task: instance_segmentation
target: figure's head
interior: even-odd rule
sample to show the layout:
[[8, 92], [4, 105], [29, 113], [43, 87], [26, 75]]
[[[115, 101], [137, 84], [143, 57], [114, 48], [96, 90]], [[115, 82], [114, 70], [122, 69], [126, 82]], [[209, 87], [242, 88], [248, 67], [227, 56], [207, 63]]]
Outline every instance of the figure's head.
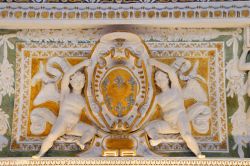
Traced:
[[85, 80], [85, 76], [84, 74], [80, 72], [76, 72], [75, 74], [71, 76], [70, 83], [73, 89], [76, 90], [82, 90], [83, 86], [84, 88]]
[[161, 71], [157, 71], [155, 74], [155, 77], [156, 85], [163, 90], [163, 89], [167, 89], [165, 88], [169, 87], [169, 78], [167, 74]]

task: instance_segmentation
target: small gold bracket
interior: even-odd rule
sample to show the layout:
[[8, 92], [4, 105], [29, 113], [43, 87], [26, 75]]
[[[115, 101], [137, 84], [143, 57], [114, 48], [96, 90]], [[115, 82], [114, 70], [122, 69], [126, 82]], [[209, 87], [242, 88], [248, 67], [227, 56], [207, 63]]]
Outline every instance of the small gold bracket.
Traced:
[[114, 150], [103, 150], [102, 155], [104, 157], [119, 157], [117, 156], [124, 157], [135, 157], [136, 155], [136, 150], [126, 149], [116, 149]]

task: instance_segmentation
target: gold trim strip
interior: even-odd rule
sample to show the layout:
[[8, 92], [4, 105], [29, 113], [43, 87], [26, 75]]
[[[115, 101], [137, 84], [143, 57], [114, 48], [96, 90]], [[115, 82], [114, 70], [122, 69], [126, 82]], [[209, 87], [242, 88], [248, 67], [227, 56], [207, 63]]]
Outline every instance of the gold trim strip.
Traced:
[[130, 19], [136, 20], [145, 19], [177, 19], [175, 20], [184, 19], [219, 19], [246, 18], [250, 18], [250, 9], [249, 2], [240, 1], [242, 2], [224, 2], [212, 4], [213, 3], [205, 3], [201, 5], [200, 3], [191, 3], [185, 6], [176, 4], [171, 6], [168, 4], [151, 3], [150, 5], [141, 3], [131, 4], [124, 4], [120, 5], [116, 4], [105, 4], [97, 3], [93, 5], [87, 4], [75, 3], [77, 4], [61, 4], [59, 8], [57, 3], [44, 4], [35, 4], [34, 8], [34, 4], [24, 3], [23, 4], [13, 3], [10, 4], [6, 3], [0, 4], [0, 19], [14, 19], [35, 20], [39, 19], [40, 20], [101, 20]]

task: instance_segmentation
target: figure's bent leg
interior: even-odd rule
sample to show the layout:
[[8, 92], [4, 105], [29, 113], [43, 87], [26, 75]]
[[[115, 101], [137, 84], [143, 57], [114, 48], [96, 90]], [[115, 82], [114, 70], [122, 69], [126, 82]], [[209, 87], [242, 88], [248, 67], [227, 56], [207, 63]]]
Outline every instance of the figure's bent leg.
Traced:
[[156, 121], [152, 121], [145, 129], [149, 137], [151, 138], [150, 143], [152, 146], [156, 146], [161, 143], [166, 142], [166, 140], [163, 135], [166, 134], [177, 133], [179, 132], [172, 128], [171, 127], [166, 121], [160, 120], [154, 120]]
[[149, 123], [149, 125], [145, 127], [145, 131], [146, 131], [148, 136], [152, 139], [158, 139], [159, 135], [158, 126], [157, 128], [158, 125], [156, 124], [160, 123], [161, 120], [157, 120], [155, 121], [151, 121], [153, 122]]
[[80, 148], [83, 150], [85, 148], [84, 144], [91, 140], [95, 135], [97, 132], [97, 131], [94, 127], [89, 125], [85, 123], [79, 122], [76, 126], [71, 132], [67, 133], [69, 135], [81, 136], [81, 137], [80, 141], [75, 142], [80, 146]]
[[187, 115], [185, 114], [187, 113], [181, 113], [178, 119], [178, 120], [177, 124], [180, 131], [180, 133], [182, 137], [186, 143], [189, 149], [199, 158], [205, 158], [205, 156], [201, 154], [199, 147], [196, 141], [192, 135], [191, 132], [190, 124], [189, 124]]
[[38, 154], [34, 156], [31, 157], [33, 158], [39, 158], [45, 154], [53, 145], [54, 141], [61, 136], [65, 134], [65, 129], [64, 125], [60, 123], [61, 124], [57, 123], [59, 124], [55, 124], [52, 129], [49, 135], [45, 138], [43, 142], [40, 150]]

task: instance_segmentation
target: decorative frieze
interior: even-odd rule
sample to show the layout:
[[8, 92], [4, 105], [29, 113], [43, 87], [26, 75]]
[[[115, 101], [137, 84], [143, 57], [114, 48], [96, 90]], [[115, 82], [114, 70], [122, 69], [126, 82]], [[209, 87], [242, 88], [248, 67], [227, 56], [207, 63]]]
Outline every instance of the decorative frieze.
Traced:
[[10, 3], [12, 4], [4, 3], [0, 4], [0, 18], [4, 19], [31, 20], [122, 20], [120, 19], [129, 20], [143, 20], [148, 19], [155, 20], [164, 20], [171, 19], [178, 20], [185, 19], [189, 20], [196, 19], [225, 19], [246, 18], [250, 18], [250, 6], [249, 2], [245, 1], [236, 2], [214, 2], [212, 6], [210, 2], [206, 2], [200, 3], [199, 2], [193, 3], [178, 3], [178, 5], [175, 3], [138, 3], [126, 4], [100, 3], [92, 4], [94, 3], [78, 4], [67, 4], [45, 3], [47, 4], [39, 3], [34, 4], [24, 3]]
[[111, 165], [128, 166], [126, 165], [136, 166], [140, 165], [147, 166], [162, 166], [162, 165], [166, 166], [170, 166], [174, 165], [179, 166], [185, 165], [186, 166], [197, 166], [195, 165], [204, 166], [222, 165], [231, 166], [245, 166], [250, 165], [250, 160], [248, 159], [241, 160], [239, 159], [225, 159], [227, 158], [221, 159], [217, 158], [205, 159], [183, 158], [148, 158], [110, 158], [104, 157], [106, 158], [43, 158], [39, 160], [35, 160], [30, 158], [9, 158], [0, 159], [0, 165], [3, 166], [20, 165], [18, 166], [35, 165], [47, 166], [52, 165], [72, 165], [76, 166], [81, 165], [92, 166], [100, 166]]

